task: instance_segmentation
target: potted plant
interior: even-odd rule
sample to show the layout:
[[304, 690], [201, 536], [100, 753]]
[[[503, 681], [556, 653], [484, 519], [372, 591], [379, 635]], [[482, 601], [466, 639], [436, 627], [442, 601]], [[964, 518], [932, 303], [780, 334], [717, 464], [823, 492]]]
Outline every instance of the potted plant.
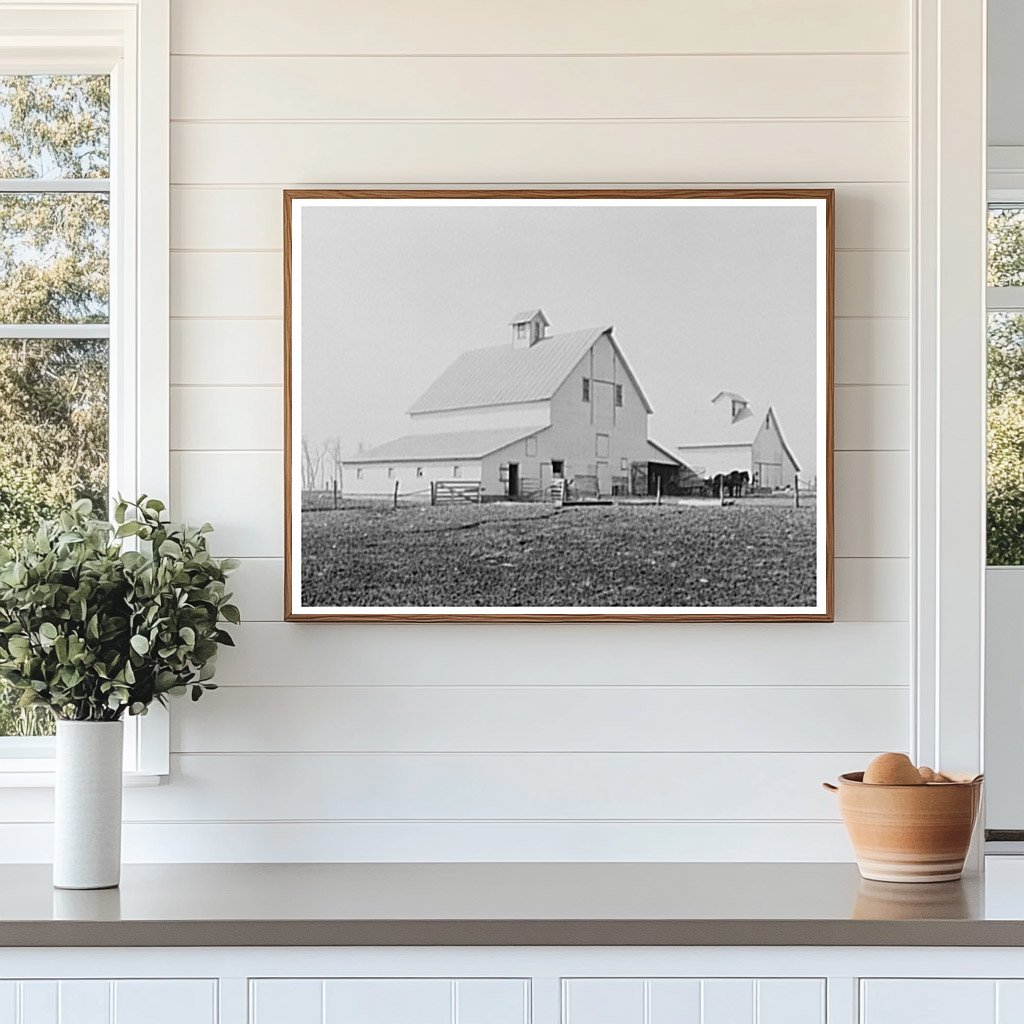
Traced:
[[165, 706], [170, 696], [189, 694], [196, 701], [211, 684], [219, 644], [234, 645], [222, 623], [239, 623], [239, 613], [226, 590], [226, 578], [238, 561], [212, 558], [206, 547], [210, 524], [195, 528], [168, 523], [163, 502], [144, 496], [135, 501], [118, 501], [113, 524], [93, 518], [91, 503], [83, 499], [0, 553], [0, 677], [20, 691], [23, 708], [44, 707], [56, 717], [57, 761], [55, 808], [54, 885], [61, 888], [108, 888], [119, 884], [120, 858], [123, 716], [145, 714], [154, 700]]

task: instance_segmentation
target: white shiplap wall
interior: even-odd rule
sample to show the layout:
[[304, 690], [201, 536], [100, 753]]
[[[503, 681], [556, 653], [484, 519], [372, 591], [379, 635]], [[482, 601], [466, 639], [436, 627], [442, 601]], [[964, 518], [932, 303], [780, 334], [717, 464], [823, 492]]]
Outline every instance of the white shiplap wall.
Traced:
[[[176, 514], [216, 522], [218, 548], [245, 560], [236, 587], [247, 621], [218, 673], [223, 689], [173, 716], [171, 784], [127, 793], [129, 859], [847, 859], [847, 843], [820, 780], [862, 766], [875, 751], [908, 747], [910, 658], [910, 0], [684, 0], [494, 4], [468, 0], [376, 4], [315, 0], [172, 0], [172, 499]], [[436, 626], [282, 624], [281, 189], [292, 185], [435, 184], [661, 183], [835, 186], [838, 191], [836, 465], [837, 624], [759, 624]], [[43, 830], [50, 805], [37, 794], [11, 795], [7, 817]]]

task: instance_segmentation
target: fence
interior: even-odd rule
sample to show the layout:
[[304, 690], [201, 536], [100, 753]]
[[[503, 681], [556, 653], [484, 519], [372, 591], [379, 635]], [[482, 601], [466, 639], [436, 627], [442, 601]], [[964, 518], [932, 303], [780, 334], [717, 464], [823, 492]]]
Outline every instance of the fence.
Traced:
[[455, 504], [465, 502], [477, 504], [482, 503], [483, 487], [479, 481], [436, 481], [431, 484], [431, 505]]

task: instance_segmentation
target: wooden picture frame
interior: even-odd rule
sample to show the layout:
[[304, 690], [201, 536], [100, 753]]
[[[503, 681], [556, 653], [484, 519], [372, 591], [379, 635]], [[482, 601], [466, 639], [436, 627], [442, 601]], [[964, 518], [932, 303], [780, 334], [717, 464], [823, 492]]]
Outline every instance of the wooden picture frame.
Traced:
[[[285, 507], [285, 618], [289, 621], [378, 622], [591, 622], [834, 621], [833, 447], [835, 219], [833, 189], [629, 189], [308, 189], [284, 191]], [[550, 222], [563, 226], [545, 237], [573, 237], [579, 221], [590, 235], [637, 246], [668, 231], [668, 222], [687, 224], [686, 209], [706, 233], [716, 212], [735, 231], [738, 209], [749, 211], [751, 249], [767, 254], [746, 276], [752, 288], [767, 288], [791, 264], [803, 305], [793, 299], [776, 325], [748, 300], [744, 322], [759, 324], [750, 336], [786, 335], [786, 317], [800, 321], [800, 349], [814, 348], [813, 369], [801, 366], [798, 378], [814, 381], [813, 424], [805, 410], [796, 435], [813, 454], [813, 476], [807, 473], [785, 437], [782, 424], [798, 418], [764, 394], [748, 397], [730, 387], [729, 375], [742, 376], [736, 367], [768, 361], [752, 339], [749, 359], [740, 360], [742, 332], [733, 324], [719, 387], [686, 394], [677, 415], [711, 416], [721, 429], [721, 440], [692, 437], [687, 426], [667, 445], [639, 435], [631, 417], [643, 419], [645, 433], [652, 406], [624, 353], [642, 347], [597, 326], [594, 341], [572, 323], [567, 333], [548, 334], [548, 313], [538, 307], [512, 317], [512, 344], [495, 345], [500, 336], [473, 337], [473, 352], [460, 348], [453, 363], [446, 332], [438, 330], [437, 352], [405, 350], [411, 359], [434, 367], [411, 391], [397, 330], [383, 342], [364, 327], [409, 299], [403, 318], [460, 315], [449, 300], [423, 304], [415, 268], [434, 281], [449, 260], [474, 281], [475, 265], [510, 247], [507, 266], [522, 267], [522, 252], [504, 240]], [[409, 524], [439, 521], [438, 536], [491, 531], [505, 553], [512, 530], [523, 533], [527, 552], [540, 532], [538, 508], [527, 508], [527, 495], [545, 505], [545, 530], [567, 530], [538, 544], [549, 566], [552, 551], [583, 553], [588, 572], [619, 596], [597, 549], [617, 553], [627, 562], [622, 581], [652, 578], [651, 591], [709, 587], [714, 590], [798, 594], [800, 604], [593, 604], [504, 603], [499, 605], [436, 603], [375, 603], [378, 594], [407, 592], [451, 594], [465, 568], [472, 577], [465, 595], [479, 601], [491, 587], [530, 599], [529, 585], [514, 581], [537, 577], [528, 554], [490, 555], [486, 543], [449, 547], [399, 533]], [[396, 400], [416, 426], [412, 434], [393, 441], [381, 427], [367, 450], [356, 450], [354, 437], [335, 443], [330, 478], [303, 443], [303, 358], [310, 360], [310, 389], [331, 377], [312, 365], [314, 350], [336, 361], [348, 334], [313, 349], [314, 339], [333, 338], [339, 320], [351, 325], [352, 348], [361, 343], [357, 361], [376, 359], [399, 378]], [[722, 566], [692, 536], [713, 530], [716, 521], [741, 538], [782, 535], [781, 550], [772, 545], [745, 544]], [[594, 462], [556, 460], [547, 444], [583, 445], [590, 428], [562, 428], [553, 410], [564, 406], [566, 424], [589, 414], [591, 428], [611, 417], [609, 430], [595, 432]], [[371, 374], [364, 389], [356, 378], [345, 383], [354, 403], [347, 417], [370, 428], [371, 406], [360, 412], [364, 390], [380, 393], [380, 381]], [[722, 254], [714, 245], [714, 254], [688, 255], [694, 278], [701, 278]], [[451, 242], [453, 221], [473, 226], [476, 249]], [[329, 595], [370, 592], [371, 603], [322, 603], [319, 590]], [[640, 535], [649, 532], [652, 557], [628, 556], [633, 549], [622, 539]], [[644, 290], [643, 278], [627, 289], [619, 274], [614, 287], [594, 290], [630, 296]], [[555, 303], [570, 309], [579, 289], [554, 285]], [[555, 583], [541, 573], [537, 591], [548, 594], [565, 579], [566, 567], [559, 565]], [[402, 235], [409, 210], [419, 218], [415, 231], [386, 245], [376, 240]], [[381, 280], [383, 266], [407, 274], [393, 290]], [[344, 278], [322, 273], [325, 262], [347, 270], [353, 280], [349, 295]], [[426, 247], [437, 246], [428, 256], [408, 256], [424, 247], [423, 222], [434, 226]], [[508, 236], [489, 235], [486, 229], [490, 217], [511, 228]], [[790, 293], [776, 286], [766, 306], [786, 305]], [[660, 267], [668, 263], [640, 253], [634, 264]], [[813, 582], [809, 582], [808, 537], [814, 531]], [[643, 364], [657, 365], [653, 353], [669, 351], [650, 343]], [[546, 402], [548, 411], [536, 424], [524, 422]], [[495, 325], [500, 327], [513, 311], [495, 308]], [[336, 303], [343, 316], [310, 312]], [[794, 386], [792, 405], [806, 406], [806, 395]], [[458, 298], [455, 278], [437, 291]], [[572, 409], [564, 396], [577, 389], [580, 408]], [[581, 532], [600, 537], [603, 547], [578, 538]], [[557, 378], [577, 354], [581, 356], [560, 384]], [[803, 294], [811, 288], [808, 260], [813, 262], [813, 300]], [[303, 519], [310, 533], [303, 563]], [[663, 376], [657, 387], [673, 401], [676, 392], [665, 388]], [[686, 283], [691, 299], [701, 293], [694, 283]], [[303, 564], [315, 580], [303, 586]], [[797, 357], [787, 352], [779, 362], [793, 364]], [[811, 480], [815, 493], [799, 497]], [[767, 566], [762, 577], [754, 575], [762, 561]], [[565, 282], [575, 277], [566, 261]], [[602, 264], [597, 274], [617, 273]], [[739, 469], [749, 455], [752, 470]], [[393, 562], [414, 559], [404, 569]], [[587, 582], [572, 576], [572, 588]], [[813, 321], [813, 343], [805, 326]]]

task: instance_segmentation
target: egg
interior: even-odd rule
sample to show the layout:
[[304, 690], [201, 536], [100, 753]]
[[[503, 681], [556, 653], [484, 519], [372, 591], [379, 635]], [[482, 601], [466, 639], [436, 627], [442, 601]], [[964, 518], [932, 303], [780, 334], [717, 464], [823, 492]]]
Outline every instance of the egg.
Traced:
[[868, 766], [864, 773], [863, 780], [867, 784], [886, 785], [924, 785], [925, 781], [917, 769], [906, 755], [901, 753], [884, 753], [875, 758]]
[[922, 780], [926, 783], [932, 783], [942, 781], [940, 774], [936, 772], [931, 768], [927, 766], [922, 766], [917, 768]]

